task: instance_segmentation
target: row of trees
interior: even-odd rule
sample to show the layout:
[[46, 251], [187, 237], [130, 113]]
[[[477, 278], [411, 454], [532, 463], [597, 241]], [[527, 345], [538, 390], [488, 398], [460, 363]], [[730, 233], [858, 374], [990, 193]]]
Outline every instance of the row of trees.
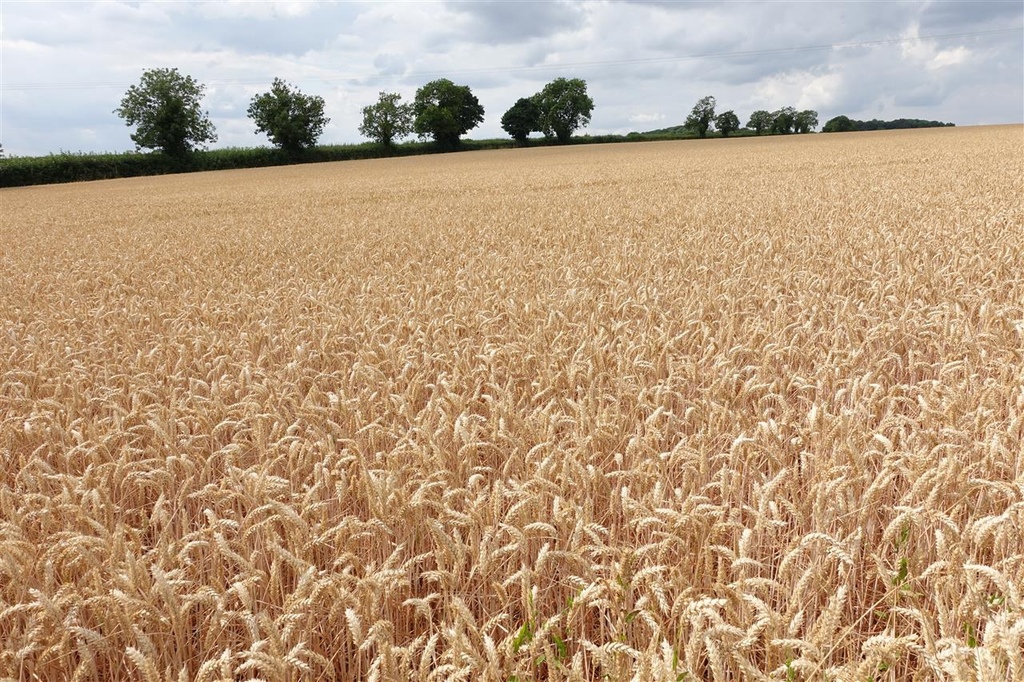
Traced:
[[[217, 139], [213, 124], [200, 105], [206, 86], [172, 68], [147, 70], [138, 83], [128, 89], [115, 113], [136, 129], [131, 138], [138, 148], [158, 149], [172, 156], [180, 156]], [[413, 103], [403, 103], [399, 93], [381, 92], [376, 103], [363, 108], [359, 130], [362, 135], [387, 147], [412, 133], [432, 139], [442, 148], [455, 148], [460, 137], [483, 122], [484, 108], [468, 86], [458, 85], [447, 79], [437, 79], [418, 88]], [[539, 132], [565, 143], [575, 131], [589, 122], [594, 105], [582, 79], [557, 78], [532, 97], [520, 99], [502, 118], [502, 127], [515, 139], [523, 143], [532, 132]], [[257, 133], [265, 133], [273, 144], [286, 151], [295, 152], [314, 145], [331, 119], [324, 116], [324, 98], [304, 94], [281, 79], [275, 79], [270, 91], [254, 96], [246, 112], [255, 124]]]
[[[798, 111], [793, 107], [787, 106], [773, 112], [758, 110], [752, 113], [746, 127], [758, 135], [768, 132], [774, 134], [808, 133], [818, 126], [818, 112], [811, 110]], [[716, 114], [717, 100], [712, 96], [707, 96], [700, 99], [694, 106], [683, 126], [694, 131], [702, 138], [706, 137], [713, 124], [721, 135], [725, 137], [741, 128], [740, 119], [732, 109]]]
[[432, 137], [439, 146], [449, 149], [457, 146], [460, 137], [483, 121], [484, 108], [468, 86], [460, 86], [447, 79], [438, 79], [420, 87], [411, 105], [401, 103], [401, 94], [381, 92], [377, 103], [366, 107], [362, 110], [363, 120], [359, 127], [360, 134], [390, 148], [395, 140], [415, 132], [424, 137]]
[[[128, 89], [115, 113], [136, 129], [131, 138], [138, 148], [158, 149], [172, 156], [183, 156], [195, 148], [217, 140], [216, 131], [208, 115], [200, 106], [206, 86], [173, 68], [145, 70], [138, 84]], [[321, 97], [304, 95], [280, 79], [275, 79], [270, 91], [253, 97], [247, 112], [255, 124], [257, 132], [266, 133], [273, 144], [288, 151], [296, 151], [315, 144], [329, 120], [324, 114], [324, 101]]]
[[540, 132], [549, 138], [554, 137], [561, 143], [566, 143], [575, 131], [589, 123], [594, 106], [593, 99], [588, 95], [586, 82], [581, 79], [557, 78], [531, 97], [519, 99], [502, 117], [501, 126], [511, 137], [522, 145], [532, 132]]
[[[453, 148], [458, 144], [459, 138], [482, 122], [485, 110], [468, 86], [458, 85], [447, 79], [438, 79], [419, 88], [412, 104], [402, 104], [400, 94], [381, 92], [378, 101], [362, 110], [363, 120], [358, 129], [362, 135], [385, 146], [391, 146], [395, 140], [415, 132], [422, 137], [431, 137], [442, 148]], [[501, 127], [520, 143], [524, 143], [531, 133], [540, 132], [565, 144], [575, 131], [590, 122], [594, 104], [587, 92], [586, 82], [580, 79], [557, 78], [532, 97], [519, 99], [501, 118]]]
[[[137, 130], [130, 136], [138, 148], [160, 149], [170, 155], [180, 156], [217, 138], [213, 124], [200, 105], [206, 87], [175, 69], [155, 69], [144, 72], [138, 85], [131, 86], [115, 112]], [[363, 108], [359, 133], [386, 147], [413, 133], [434, 140], [441, 148], [456, 148], [461, 137], [484, 121], [484, 108], [469, 87], [439, 78], [419, 88], [412, 103], [403, 103], [399, 93], [381, 92], [377, 102]], [[539, 132], [562, 143], [568, 142], [574, 132], [590, 122], [594, 104], [583, 79], [556, 78], [535, 95], [519, 99], [501, 118], [501, 128], [522, 145], [532, 133]], [[253, 97], [247, 112], [259, 133], [265, 133], [275, 146], [292, 153], [315, 145], [330, 119], [325, 116], [323, 97], [306, 95], [279, 78], [274, 80], [270, 91]], [[818, 112], [786, 106], [775, 111], [757, 110], [752, 113], [745, 127], [757, 135], [812, 132], [818, 125]], [[743, 127], [734, 110], [716, 112], [717, 100], [709, 94], [695, 103], [683, 127], [703, 138], [713, 129], [725, 138]], [[936, 121], [903, 120], [862, 122], [839, 116], [825, 123], [824, 132], [946, 125]]]
[[[458, 85], [447, 79], [438, 79], [419, 88], [412, 104], [401, 104], [401, 94], [381, 92], [378, 101], [362, 110], [363, 120], [358, 129], [362, 135], [385, 146], [391, 146], [395, 140], [414, 132], [422, 137], [432, 137], [440, 147], [449, 148], [456, 146], [460, 137], [481, 123], [485, 110], [468, 86]], [[501, 118], [502, 128], [518, 142], [524, 143], [531, 133], [540, 132], [565, 144], [575, 131], [590, 122], [594, 104], [587, 92], [586, 82], [580, 79], [557, 78], [532, 97], [519, 99]]]

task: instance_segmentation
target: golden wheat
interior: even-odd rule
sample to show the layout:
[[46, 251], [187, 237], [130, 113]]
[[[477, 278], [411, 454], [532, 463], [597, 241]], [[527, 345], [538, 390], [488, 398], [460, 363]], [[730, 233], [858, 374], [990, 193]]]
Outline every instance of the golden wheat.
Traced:
[[1024, 142], [1020, 126], [502, 151], [3, 190], [0, 245], [0, 678], [29, 680], [558, 679], [1019, 679], [1024, 671]]

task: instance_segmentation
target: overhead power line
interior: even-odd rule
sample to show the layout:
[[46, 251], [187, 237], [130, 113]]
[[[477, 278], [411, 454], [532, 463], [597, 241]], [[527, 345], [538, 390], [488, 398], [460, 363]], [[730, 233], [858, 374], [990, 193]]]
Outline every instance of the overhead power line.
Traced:
[[[1015, 33], [1024, 34], [1024, 27], [906, 37], [865, 41], [834, 43], [791, 47], [704, 53], [628, 59], [555, 63], [518, 66], [486, 67], [471, 69], [451, 69], [405, 72], [398, 74], [384, 74], [374, 73], [333, 78], [317, 78], [315, 82], [334, 83], [387, 80], [387, 79], [442, 75], [464, 75], [527, 72], [550, 70], [661, 64], [694, 60], [719, 59], [850, 48], [857, 48], [955, 38], [976, 37]], [[68, 82], [0, 84], [1, 91], [83, 90], [126, 87], [124, 82]], [[211, 85], [263, 85], [267, 79], [211, 79], [204, 82]]]

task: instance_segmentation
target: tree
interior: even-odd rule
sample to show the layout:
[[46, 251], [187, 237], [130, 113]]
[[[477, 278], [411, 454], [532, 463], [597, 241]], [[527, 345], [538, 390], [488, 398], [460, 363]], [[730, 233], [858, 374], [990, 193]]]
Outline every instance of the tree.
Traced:
[[501, 127], [515, 140], [520, 144], [525, 144], [530, 133], [540, 131], [540, 109], [536, 101], [532, 98], [521, 98], [505, 112], [501, 119]]
[[279, 78], [275, 78], [270, 91], [253, 97], [247, 112], [256, 125], [256, 133], [266, 133], [271, 142], [282, 149], [293, 152], [315, 145], [329, 119], [324, 116], [324, 99], [319, 96], [305, 95]]
[[567, 143], [574, 131], [589, 123], [594, 106], [593, 99], [588, 95], [586, 81], [577, 78], [571, 79], [559, 77], [549, 83], [533, 98], [540, 112], [540, 130], [548, 137], [555, 136], [559, 143]]
[[772, 114], [773, 118], [771, 128], [771, 132], [777, 134], [787, 134], [793, 131], [797, 111], [792, 107], [788, 106], [780, 109]]
[[484, 109], [468, 86], [460, 86], [447, 79], [439, 79], [426, 84], [417, 91], [413, 104], [414, 121], [413, 126], [416, 133], [422, 136], [432, 136], [438, 145], [444, 148], [456, 148], [461, 136], [481, 123], [484, 116]]
[[397, 93], [380, 92], [378, 102], [362, 109], [363, 119], [358, 131], [364, 136], [371, 139], [388, 148], [392, 146], [395, 139], [405, 137], [413, 132], [413, 105], [400, 103], [401, 95]]
[[138, 85], [131, 86], [114, 112], [125, 120], [127, 126], [136, 126], [136, 132], [130, 136], [138, 148], [158, 149], [170, 155], [182, 156], [190, 152], [197, 146], [217, 140], [215, 129], [207, 113], [201, 110], [200, 102], [206, 87], [189, 76], [183, 76], [176, 68], [149, 69], [143, 73]]
[[715, 119], [715, 125], [717, 129], [723, 137], [727, 137], [730, 133], [734, 132], [740, 128], [740, 120], [733, 110], [729, 110], [718, 115]]
[[845, 115], [841, 115], [833, 118], [826, 122], [821, 131], [828, 133], [833, 132], [847, 132], [854, 131], [856, 128], [855, 122]]
[[804, 110], [797, 113], [794, 118], [794, 128], [796, 133], [808, 133], [818, 126], [818, 113], [813, 110]]
[[771, 129], [774, 118], [772, 114], [765, 110], [757, 110], [752, 113], [749, 121], [746, 127], [753, 129], [756, 135], [760, 135], [765, 131]]
[[715, 117], [715, 111], [716, 101], [713, 96], [706, 96], [699, 100], [695, 105], [685, 122], [684, 127], [696, 130], [701, 138], [705, 138], [711, 124]]

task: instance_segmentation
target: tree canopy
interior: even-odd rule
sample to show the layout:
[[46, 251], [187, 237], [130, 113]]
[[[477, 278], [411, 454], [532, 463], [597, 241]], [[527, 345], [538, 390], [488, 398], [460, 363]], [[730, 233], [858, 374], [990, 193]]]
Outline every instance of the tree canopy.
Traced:
[[502, 115], [501, 126], [514, 140], [523, 145], [531, 133], [541, 131], [540, 117], [541, 112], [535, 98], [521, 98]]
[[418, 89], [413, 104], [414, 122], [413, 126], [416, 133], [424, 137], [431, 136], [439, 146], [446, 148], [457, 147], [460, 137], [483, 122], [484, 109], [468, 86], [460, 86], [447, 79], [439, 79], [430, 82]]
[[189, 153], [196, 147], [217, 140], [215, 129], [206, 112], [202, 111], [200, 103], [206, 87], [189, 76], [183, 75], [175, 68], [159, 68], [145, 71], [141, 76], [139, 84], [129, 88], [114, 113], [123, 118], [128, 126], [135, 126], [137, 131], [130, 136], [138, 148], [158, 149], [170, 155], [179, 156]]
[[274, 145], [288, 151], [296, 151], [315, 145], [329, 119], [324, 116], [324, 101], [322, 97], [305, 95], [279, 78], [275, 78], [270, 91], [256, 96], [252, 100], [248, 109], [248, 115], [256, 125], [257, 133], [265, 132]]
[[760, 135], [766, 131], [770, 131], [773, 123], [773, 115], [768, 110], [757, 110], [752, 113], [746, 127], [753, 129], [756, 135]]
[[706, 137], [709, 128], [715, 117], [715, 111], [716, 101], [714, 97], [709, 95], [702, 98], [695, 104], [685, 123], [685, 127], [693, 129], [697, 131], [698, 135], [702, 138]]
[[848, 117], [844, 115], [840, 115], [833, 118], [826, 122], [823, 128], [823, 132], [845, 132], [852, 131], [855, 129], [853, 121]]
[[413, 104], [400, 103], [401, 95], [397, 93], [380, 92], [377, 103], [362, 108], [363, 120], [359, 127], [360, 134], [377, 142], [386, 147], [391, 147], [395, 139], [399, 139], [413, 133]]
[[715, 126], [722, 136], [726, 137], [733, 132], [737, 131], [740, 127], [740, 120], [734, 111], [731, 110], [720, 113], [715, 119]]
[[797, 113], [794, 117], [794, 130], [798, 133], [808, 133], [814, 130], [818, 125], [818, 112], [813, 110], [804, 110]]
[[797, 113], [794, 107], [787, 106], [779, 109], [772, 113], [772, 117], [771, 132], [777, 134], [788, 134], [794, 131], [795, 118]]
[[540, 129], [547, 137], [554, 137], [561, 143], [568, 142], [573, 132], [589, 123], [594, 106], [593, 100], [587, 93], [587, 85], [584, 80], [577, 78], [570, 79], [559, 77], [549, 83], [533, 98], [539, 110], [539, 119]]

